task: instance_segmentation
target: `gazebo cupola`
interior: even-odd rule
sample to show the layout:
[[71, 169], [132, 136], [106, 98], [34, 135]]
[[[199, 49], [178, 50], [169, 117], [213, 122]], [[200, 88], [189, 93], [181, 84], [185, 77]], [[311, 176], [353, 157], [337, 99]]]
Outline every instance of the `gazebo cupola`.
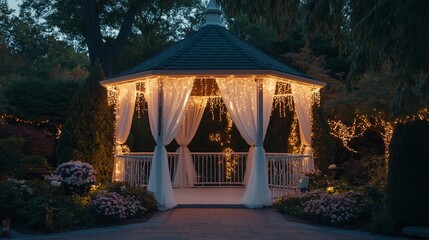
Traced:
[[[148, 190], [153, 192], [162, 209], [169, 209], [176, 205], [169, 173], [165, 146], [175, 138], [180, 146], [179, 162], [174, 180], [191, 186], [195, 175], [187, 146], [194, 136], [208, 99], [221, 97], [226, 108], [241, 135], [250, 146], [247, 159], [245, 180], [246, 188], [242, 203], [248, 207], [261, 207], [271, 205], [268, 183], [267, 168], [263, 143], [268, 124], [275, 94], [287, 94], [292, 96], [299, 122], [301, 142], [305, 144], [305, 153], [311, 156], [311, 110], [313, 97], [325, 84], [306, 75], [274, 59], [227, 30], [222, 23], [220, 7], [212, 0], [205, 11], [206, 21], [198, 31], [163, 51], [154, 57], [124, 71], [113, 78], [101, 81], [102, 85], [108, 88], [109, 94], [115, 98], [116, 110], [116, 155], [120, 154], [120, 145], [125, 142], [129, 134], [137, 94], [142, 94], [148, 106], [148, 113], [151, 132], [157, 144], [154, 150], [148, 186]], [[114, 180], [123, 180], [123, 164], [118, 157], [115, 161]], [[313, 170], [315, 168], [311, 157], [304, 165], [304, 170]]]
[[222, 17], [222, 12], [217, 4], [215, 0], [211, 0], [208, 5], [204, 13], [205, 13], [205, 23], [200, 27], [203, 27], [207, 25], [214, 25], [225, 26], [223, 25], [221, 15]]

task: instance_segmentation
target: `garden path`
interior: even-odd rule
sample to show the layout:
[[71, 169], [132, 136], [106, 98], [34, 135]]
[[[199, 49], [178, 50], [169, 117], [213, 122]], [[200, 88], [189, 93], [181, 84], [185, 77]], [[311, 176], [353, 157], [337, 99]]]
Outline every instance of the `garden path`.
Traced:
[[331, 240], [350, 239], [402, 239], [378, 235], [375, 235], [365, 232], [345, 230], [334, 228], [310, 225], [286, 221], [281, 214], [272, 208], [260, 209], [228, 208], [176, 208], [176, 209], [157, 213], [148, 221], [144, 223], [92, 229], [53, 234], [28, 236], [15, 234], [11, 237], [15, 239], [44, 239], [81, 240], [85, 239], [90, 240], [102, 240], [125, 239], [123, 240], [142, 239], [327, 239]]

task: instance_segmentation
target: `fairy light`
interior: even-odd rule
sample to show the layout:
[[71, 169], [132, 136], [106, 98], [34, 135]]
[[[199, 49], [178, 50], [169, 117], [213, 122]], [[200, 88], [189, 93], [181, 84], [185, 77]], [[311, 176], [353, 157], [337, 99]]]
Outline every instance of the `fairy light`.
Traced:
[[209, 96], [208, 102], [209, 108], [212, 118], [212, 120], [215, 120], [215, 113], [216, 109], [218, 112], [218, 120], [221, 121], [222, 121], [222, 117], [227, 113], [226, 108], [223, 102], [221, 97], [217, 96]]
[[210, 133], [209, 136], [209, 140], [212, 142], [221, 142], [221, 138], [220, 133]]
[[429, 113], [427, 108], [423, 108], [416, 113], [417, 114], [398, 117], [390, 121], [388, 117], [384, 112], [380, 112], [375, 109], [373, 114], [369, 115], [365, 115], [357, 114], [356, 118], [353, 120], [353, 124], [350, 126], [347, 125], [340, 120], [328, 119], [328, 122], [331, 130], [330, 134], [338, 138], [342, 141], [344, 147], [349, 150], [353, 152], [357, 153], [357, 151], [353, 149], [348, 145], [350, 141], [354, 138], [361, 137], [365, 131], [369, 129], [379, 134], [383, 141], [384, 145], [384, 154], [386, 159], [390, 158], [389, 157], [389, 147], [393, 134], [395, 128], [398, 123], [406, 123], [417, 119], [429, 121]]
[[142, 114], [143, 114], [148, 111], [147, 101], [146, 100], [144, 96], [145, 88], [144, 82], [137, 82], [136, 85], [136, 106], [135, 106], [137, 114], [137, 117], [140, 118]]
[[353, 139], [362, 136], [366, 130], [367, 129], [367, 125], [362, 122], [360, 122], [356, 119], [354, 119], [352, 125], [350, 126], [344, 123], [340, 120], [336, 120], [328, 119], [328, 123], [331, 129], [330, 134], [338, 138], [342, 141], [343, 146], [348, 150], [352, 152], [357, 153], [357, 151], [349, 146], [349, 142]]
[[[0, 125], [18, 124], [29, 125], [35, 127], [41, 127], [45, 128], [46, 127], [51, 127], [48, 125], [50, 122], [50, 120], [44, 120], [40, 121], [28, 120], [22, 119], [10, 114], [4, 114], [0, 115]], [[55, 126], [56, 130], [55, 132], [46, 130], [46, 129], [43, 131], [46, 136], [51, 137], [53, 137], [58, 140], [61, 135], [62, 131], [61, 132], [62, 126], [61, 124], [57, 125], [54, 123], [53, 125]]]
[[297, 132], [298, 124], [298, 118], [296, 113], [294, 111], [293, 120], [291, 126], [291, 131], [288, 140], [289, 146], [293, 147], [292, 148], [292, 153], [300, 153], [299, 141], [298, 130]]
[[[179, 77], [169, 76], [153, 76], [143, 79], [138, 79], [134, 82], [136, 89], [136, 107], [137, 116], [140, 117], [144, 112], [148, 111], [147, 98], [150, 95], [153, 88], [150, 84], [156, 84], [156, 79], [163, 79], [167, 81], [171, 79], [179, 80], [165, 86], [172, 89], [182, 89], [183, 80], [188, 83], [191, 79], [193, 84], [191, 92], [191, 96], [199, 96], [208, 98], [207, 102], [213, 121], [217, 113], [219, 120], [226, 119], [227, 123], [225, 131], [225, 139], [222, 139], [221, 134], [217, 133], [211, 133], [209, 137], [210, 141], [219, 142], [226, 156], [226, 165], [227, 179], [229, 180], [234, 172], [237, 160], [233, 156], [233, 152], [230, 146], [232, 139], [231, 134], [233, 125], [232, 120], [220, 95], [220, 91], [216, 82], [226, 80], [243, 87], [234, 90], [233, 97], [241, 99], [245, 99], [249, 97], [249, 89], [255, 82], [256, 76], [242, 77], [232, 75], [222, 78], [211, 76], [200, 78], [193, 76], [183, 76]], [[284, 81], [280, 81], [276, 78], [270, 77], [263, 77], [264, 84], [263, 86], [265, 90], [274, 92], [273, 107], [279, 109], [280, 116], [285, 117], [288, 112], [293, 111], [294, 107], [294, 101], [291, 90], [291, 83]], [[116, 123], [120, 116], [117, 115], [118, 111], [117, 101], [120, 84], [112, 86], [107, 86], [107, 98], [109, 105], [113, 105]], [[303, 145], [299, 147], [298, 120], [296, 113], [294, 113], [294, 123], [292, 127], [292, 133], [289, 140], [294, 152], [299, 153], [302, 149]], [[320, 94], [318, 90], [313, 91], [312, 100], [312, 104], [320, 104]], [[121, 164], [115, 162], [115, 178], [122, 173]], [[234, 107], [241, 109], [248, 107], [255, 107], [247, 102], [240, 101], [239, 105]], [[115, 153], [122, 153], [126, 151], [122, 146], [117, 146], [118, 148], [114, 148]], [[310, 87], [306, 86], [302, 86], [304, 93], [308, 93]], [[168, 90], [165, 93], [175, 94], [176, 92]], [[114, 137], [116, 140], [116, 132]]]
[[225, 162], [226, 172], [225, 176], [227, 180], [230, 180], [233, 173], [235, 173], [235, 167], [236, 167], [238, 163], [236, 159], [233, 159], [232, 155], [233, 151], [231, 147], [230, 146], [232, 139], [232, 135], [233, 121], [229, 113], [227, 111], [226, 115], [226, 119], [227, 125], [225, 131], [225, 140], [223, 145], [224, 145], [228, 146], [222, 150], [225, 154]]
[[232, 174], [235, 173], [237, 165], [238, 165], [237, 157], [234, 154], [233, 156], [233, 152], [232, 148], [228, 147], [229, 148], [225, 148], [223, 152], [225, 153], [225, 163], [226, 171], [225, 176], [226, 180], [231, 180], [232, 178]]
[[320, 89], [313, 89], [312, 102], [312, 106], [320, 107], [321, 97], [320, 93]]
[[108, 86], [106, 87], [107, 91], [107, 101], [109, 106], [116, 105], [117, 98], [118, 94], [118, 89], [116, 85], [114, 86]]

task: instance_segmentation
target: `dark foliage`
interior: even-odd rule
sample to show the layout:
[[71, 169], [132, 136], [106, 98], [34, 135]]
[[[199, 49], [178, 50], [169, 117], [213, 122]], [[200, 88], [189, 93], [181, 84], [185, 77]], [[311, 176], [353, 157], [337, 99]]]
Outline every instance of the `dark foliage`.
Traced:
[[10, 217], [12, 218], [16, 216], [16, 211], [24, 206], [27, 201], [31, 198], [31, 191], [29, 191], [29, 187], [25, 183], [21, 181], [11, 180], [0, 182], [0, 218], [6, 217]]
[[15, 178], [22, 178], [27, 172], [36, 170], [38, 171], [42, 170], [43, 171], [50, 170], [50, 167], [45, 158], [38, 156], [26, 156], [23, 151], [24, 146], [25, 142], [23, 138], [13, 136], [15, 137], [1, 138], [0, 139], [0, 179]]
[[73, 99], [70, 114], [65, 124], [60, 138], [56, 148], [58, 163], [66, 162], [72, 160], [78, 160], [89, 163], [94, 167], [97, 172], [97, 179], [103, 182], [110, 181], [113, 167], [113, 129], [114, 123], [113, 108], [107, 105], [107, 98], [106, 89], [99, 84], [99, 81], [103, 79], [101, 68], [97, 67], [92, 70], [91, 75], [85, 82]]
[[23, 125], [18, 125], [0, 124], [0, 138], [12, 137], [13, 136], [20, 137], [24, 140], [23, 153], [26, 155], [38, 155], [46, 158], [50, 158], [53, 154], [54, 147], [55, 143], [55, 137], [48, 137], [44, 131], [35, 129], [34, 127]]
[[314, 152], [316, 159], [315, 163], [318, 169], [323, 171], [327, 170], [328, 166], [334, 162], [335, 158], [335, 153], [337, 152], [337, 148], [332, 138], [329, 134], [329, 128], [326, 117], [324, 115], [323, 111], [321, 107], [315, 107], [313, 111], [313, 134], [312, 141]]
[[53, 81], [31, 80], [23, 80], [21, 81], [17, 81], [5, 88], [4, 93], [9, 103], [9, 111], [19, 117], [27, 119], [40, 120], [44, 120], [48, 119], [65, 121], [66, 118], [69, 112], [71, 100], [79, 87], [79, 83], [75, 81]]
[[[52, 188], [47, 182], [39, 182], [29, 182], [28, 185], [31, 190], [31, 198], [26, 201], [24, 206], [16, 211], [16, 217], [18, 221], [36, 231], [51, 231], [54, 229], [69, 229], [78, 226], [87, 226], [94, 225], [95, 221], [94, 217], [90, 214], [88, 209], [85, 204], [85, 198], [77, 196], [72, 196], [72, 197], [62, 194], [62, 189]], [[46, 215], [47, 211], [52, 211], [52, 226], [47, 222]]]
[[395, 228], [400, 228], [404, 226], [419, 225], [429, 226], [429, 208], [426, 206], [429, 201], [429, 192], [427, 191], [429, 184], [429, 164], [428, 160], [429, 152], [429, 122], [417, 120], [409, 123], [397, 126], [394, 132], [390, 148], [389, 171], [386, 189], [385, 202], [386, 207], [385, 217], [390, 219], [393, 226], [385, 226], [384, 230], [389, 231]]

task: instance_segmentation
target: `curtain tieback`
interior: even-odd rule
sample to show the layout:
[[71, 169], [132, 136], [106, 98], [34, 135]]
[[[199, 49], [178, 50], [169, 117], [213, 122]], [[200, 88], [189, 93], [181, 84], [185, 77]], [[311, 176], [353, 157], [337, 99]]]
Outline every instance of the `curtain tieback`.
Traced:
[[263, 144], [255, 144], [254, 147], [263, 147]]
[[182, 145], [183, 144], [179, 145], [181, 148], [186, 148], [188, 146], [184, 144]]
[[161, 143], [160, 143], [155, 146], [157, 147], [165, 147], [165, 144]]

